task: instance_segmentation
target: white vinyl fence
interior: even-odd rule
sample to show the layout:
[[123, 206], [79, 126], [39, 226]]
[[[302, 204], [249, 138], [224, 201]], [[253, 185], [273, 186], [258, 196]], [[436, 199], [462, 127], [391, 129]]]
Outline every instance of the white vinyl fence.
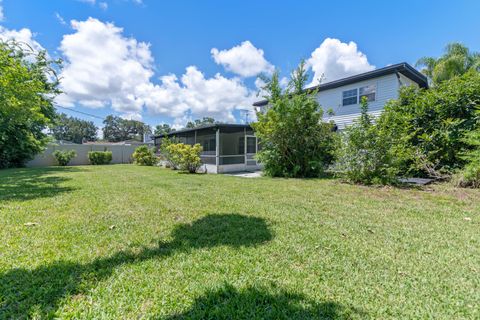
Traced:
[[112, 164], [131, 163], [132, 161], [132, 155], [134, 151], [139, 145], [122, 145], [100, 144], [91, 145], [69, 144], [63, 144], [59, 145], [49, 145], [47, 149], [42, 153], [36, 155], [35, 158], [27, 163], [27, 167], [40, 167], [58, 165], [52, 154], [56, 150], [76, 150], [77, 156], [70, 161], [69, 165], [89, 165], [90, 163], [88, 159], [88, 152], [93, 151], [112, 151]]

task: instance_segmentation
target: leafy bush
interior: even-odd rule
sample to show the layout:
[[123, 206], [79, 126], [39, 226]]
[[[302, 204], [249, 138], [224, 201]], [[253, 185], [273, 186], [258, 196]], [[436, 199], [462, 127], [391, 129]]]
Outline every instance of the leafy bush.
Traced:
[[336, 174], [345, 180], [353, 183], [370, 184], [385, 184], [394, 183], [396, 179], [397, 170], [393, 162], [393, 158], [390, 151], [391, 143], [378, 130], [371, 117], [368, 113], [368, 103], [364, 96], [361, 102], [361, 117], [352, 125], [346, 128], [345, 132], [341, 133], [340, 145], [337, 150], [337, 161], [333, 167]]
[[163, 137], [160, 146], [160, 153], [161, 159], [166, 161], [166, 167], [170, 167], [171, 169], [175, 170], [179, 168], [178, 157], [177, 157], [173, 154], [171, 154], [169, 150], [169, 146], [173, 144], [179, 143], [177, 139], [173, 138], [174, 139], [167, 138], [169, 137]]
[[155, 155], [154, 148], [148, 148], [148, 146], [144, 145], [137, 147], [132, 155], [135, 164], [145, 166], [153, 166], [157, 164], [158, 160], [157, 156]]
[[445, 177], [464, 166], [466, 162], [462, 157], [462, 153], [472, 148], [464, 140], [465, 135], [474, 129], [476, 124], [475, 115], [475, 110], [480, 108], [480, 74], [476, 72], [470, 72], [443, 82], [428, 90], [409, 87], [401, 89], [398, 100], [393, 100], [386, 104], [385, 109], [378, 122], [379, 132], [393, 141], [392, 145], [394, 157], [398, 160], [401, 175], [415, 175], [437, 177]]
[[112, 152], [110, 151], [90, 151], [89, 153], [88, 151], [88, 156], [89, 160], [92, 165], [101, 165], [108, 164], [111, 162], [112, 158]]
[[467, 187], [480, 188], [480, 128], [477, 129], [467, 134], [464, 140], [465, 144], [466, 143], [473, 148], [472, 149], [464, 153], [463, 157], [467, 162], [464, 168], [457, 174], [455, 178], [457, 186], [463, 187]]
[[476, 163], [476, 164], [471, 163], [473, 164], [468, 164], [457, 174], [454, 177], [455, 184], [460, 187], [469, 188], [467, 187], [474, 188], [480, 188], [480, 164]]
[[200, 155], [202, 148], [200, 144], [196, 144], [192, 146], [187, 144], [178, 143], [176, 144], [169, 144], [167, 148], [173, 162], [176, 163], [181, 170], [187, 171], [190, 173], [196, 173], [201, 165], [201, 160]]
[[265, 79], [267, 85], [263, 88], [267, 93], [268, 106], [265, 113], [257, 113], [258, 122], [252, 124], [257, 136], [261, 142], [262, 148], [257, 155], [258, 160], [263, 164], [265, 174], [270, 176], [293, 177], [317, 177], [322, 175], [333, 160], [335, 142], [333, 128], [333, 124], [322, 122], [323, 111], [315, 98], [316, 91], [305, 90], [307, 77], [303, 61], [293, 74], [287, 89], [284, 93], [279, 85], [278, 72], [275, 72], [271, 79]]
[[55, 150], [52, 154], [55, 158], [57, 162], [60, 166], [66, 166], [75, 156], [76, 158], [76, 154], [75, 150]]

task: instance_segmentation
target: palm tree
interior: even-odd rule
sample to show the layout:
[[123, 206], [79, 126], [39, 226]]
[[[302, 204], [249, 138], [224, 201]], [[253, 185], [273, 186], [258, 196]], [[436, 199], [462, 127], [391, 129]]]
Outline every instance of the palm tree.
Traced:
[[423, 57], [418, 60], [416, 64], [417, 67], [423, 67], [422, 72], [435, 84], [451, 78], [455, 76], [461, 75], [472, 69], [480, 72], [480, 53], [477, 52], [471, 53], [467, 47], [459, 43], [451, 43], [446, 46], [444, 55], [438, 58], [428, 57]]

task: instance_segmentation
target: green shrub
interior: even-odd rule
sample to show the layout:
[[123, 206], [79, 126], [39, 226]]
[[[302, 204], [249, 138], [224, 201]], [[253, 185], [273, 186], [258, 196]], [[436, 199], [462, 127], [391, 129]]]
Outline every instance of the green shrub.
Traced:
[[480, 164], [475, 164], [471, 163], [473, 164], [468, 164], [458, 173], [454, 176], [454, 181], [456, 186], [467, 188], [480, 188]]
[[476, 127], [475, 110], [480, 108], [480, 72], [470, 72], [461, 76], [452, 78], [427, 90], [411, 87], [401, 88], [398, 99], [388, 102], [383, 113], [378, 121], [379, 131], [393, 140], [392, 151], [399, 164], [400, 174], [405, 175], [429, 176], [437, 178], [444, 178], [464, 166], [467, 160], [462, 157], [463, 153], [471, 148], [464, 140], [465, 135]]
[[463, 153], [462, 157], [467, 163], [464, 167], [455, 177], [456, 182], [457, 186], [463, 187], [467, 187], [480, 188], [480, 126], [477, 129], [470, 132], [465, 137], [464, 141], [471, 149]]
[[179, 168], [178, 157], [176, 157], [176, 155], [170, 153], [169, 148], [170, 145], [179, 143], [179, 141], [175, 138], [171, 139], [167, 137], [163, 137], [160, 146], [160, 156], [162, 160], [165, 160], [167, 169], [168, 167], [174, 170], [175, 170]]
[[112, 152], [110, 151], [90, 151], [89, 153], [88, 151], [88, 156], [89, 160], [92, 165], [101, 165], [108, 164], [111, 162], [112, 158]]
[[200, 156], [202, 149], [201, 144], [196, 144], [192, 146], [187, 144], [179, 143], [175, 144], [170, 144], [167, 148], [173, 162], [178, 164], [178, 167], [182, 170], [187, 171], [190, 173], [196, 173], [201, 165], [201, 160]]
[[148, 146], [144, 145], [137, 147], [132, 155], [135, 164], [145, 166], [153, 166], [157, 164], [158, 163], [158, 159], [156, 155], [155, 154], [154, 148], [148, 148]]
[[394, 183], [396, 179], [397, 170], [393, 162], [390, 150], [391, 144], [378, 130], [371, 117], [368, 113], [368, 104], [365, 96], [361, 102], [362, 113], [360, 119], [350, 126], [346, 128], [345, 132], [340, 133], [341, 137], [337, 152], [337, 160], [333, 168], [335, 174], [348, 182], [366, 184], [387, 184]]
[[317, 177], [322, 176], [334, 158], [334, 140], [333, 124], [322, 122], [323, 111], [315, 97], [316, 91], [304, 90], [307, 79], [304, 62], [302, 62], [292, 75], [290, 82], [286, 91], [282, 91], [276, 71], [271, 79], [266, 79], [267, 84], [264, 89], [268, 94], [268, 106], [265, 113], [257, 113], [258, 122], [251, 124], [262, 145], [262, 149], [257, 153], [257, 159], [263, 164], [265, 174], [270, 176], [291, 177], [301, 178], [306, 177]]
[[55, 158], [59, 166], [67, 166], [70, 161], [75, 157], [76, 157], [76, 153], [75, 150], [55, 150], [52, 154]]

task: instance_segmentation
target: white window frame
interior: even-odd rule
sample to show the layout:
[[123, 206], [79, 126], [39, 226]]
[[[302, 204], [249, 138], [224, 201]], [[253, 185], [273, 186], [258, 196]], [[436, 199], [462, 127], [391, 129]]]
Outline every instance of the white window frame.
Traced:
[[[366, 95], [364, 94], [360, 94], [360, 90], [364, 88], [371, 87], [375, 90], [373, 92], [374, 96], [373, 100], [369, 100], [368, 102], [372, 102], [376, 101], [377, 95], [377, 85], [375, 84], [367, 84], [369, 85], [364, 85], [360, 87], [353, 88], [344, 90], [341, 91], [341, 106], [346, 107], [355, 105], [359, 105], [361, 101], [361, 97]], [[356, 103], [348, 104], [344, 104], [344, 96], [344, 92], [350, 91], [354, 91], [352, 90], [356, 90]], [[350, 96], [346, 98], [352, 98], [355, 96]]]
[[[358, 93], [358, 100], [360, 103], [362, 95], [363, 96], [366, 96], [373, 93], [373, 98], [372, 100], [368, 100], [368, 102], [372, 102], [376, 101], [377, 86], [374, 84], [370, 84], [372, 85], [368, 85], [360, 87], [359, 86]], [[367, 88], [369, 87], [373, 88], [373, 92], [367, 94], [363, 94], [363, 95], [360, 93], [361, 89]]]
[[[342, 102], [342, 106], [344, 106], [357, 105], [359, 101], [358, 100], [358, 93], [359, 89], [357, 88], [354, 88], [350, 89], [344, 90], [341, 92]], [[356, 98], [356, 102], [354, 103], [345, 104], [344, 101], [346, 99], [354, 98], [354, 97]], [[355, 91], [356, 93], [356, 94], [351, 96], [345, 97], [344, 98], [344, 93], [349, 91]]]

